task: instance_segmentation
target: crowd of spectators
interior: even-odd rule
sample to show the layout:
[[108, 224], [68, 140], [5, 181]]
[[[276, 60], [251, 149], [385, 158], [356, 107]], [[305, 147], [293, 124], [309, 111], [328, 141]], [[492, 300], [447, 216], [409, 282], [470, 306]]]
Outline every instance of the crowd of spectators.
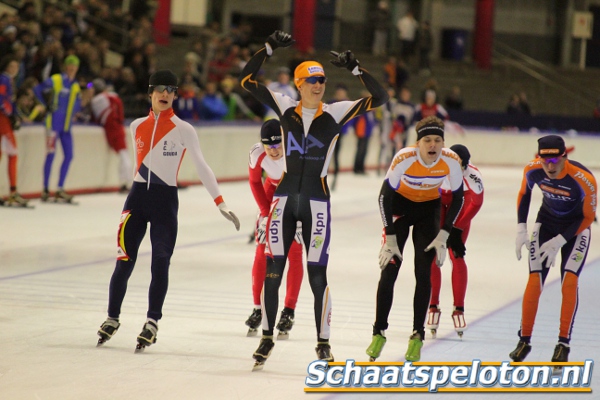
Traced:
[[[126, 13], [123, 9], [123, 0], [80, 0], [49, 3], [27, 1], [14, 13], [3, 13], [0, 17], [0, 55], [15, 56], [19, 62], [19, 72], [14, 82], [18, 112], [23, 122], [42, 121], [44, 115], [31, 89], [52, 75], [63, 71], [63, 61], [69, 55], [75, 55], [81, 60], [77, 78], [83, 89], [97, 78], [103, 79], [109, 88], [120, 96], [124, 105], [126, 119], [137, 118], [147, 113], [149, 109], [147, 90], [149, 76], [157, 69], [157, 46], [153, 39], [153, 17], [157, 2], [132, 0]], [[218, 22], [213, 22], [204, 27], [201, 34], [195, 37], [183, 59], [173, 70], [179, 77], [180, 99], [173, 105], [183, 118], [190, 120], [225, 120], [242, 119], [260, 120], [268, 111], [241, 89], [237, 77], [254, 50], [250, 49], [251, 25], [243, 23], [223, 33]], [[264, 73], [260, 78], [269, 81]]]

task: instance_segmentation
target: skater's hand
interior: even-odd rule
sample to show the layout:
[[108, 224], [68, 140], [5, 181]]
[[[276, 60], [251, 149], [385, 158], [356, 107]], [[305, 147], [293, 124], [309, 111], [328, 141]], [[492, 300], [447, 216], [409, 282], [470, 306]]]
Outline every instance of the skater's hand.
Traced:
[[430, 243], [428, 247], [426, 247], [424, 251], [427, 252], [435, 248], [436, 254], [436, 258], [435, 260], [438, 267], [442, 266], [445, 260], [446, 256], [446, 248], [447, 250], [446, 244], [449, 236], [448, 232], [444, 230], [440, 230], [438, 234], [434, 240]]
[[260, 221], [257, 228], [257, 233], [256, 235], [258, 244], [262, 244], [266, 243], [266, 228], [268, 220], [268, 217], [260, 217]]
[[560, 234], [542, 244], [540, 248], [540, 263], [547, 259], [546, 264], [546, 268], [553, 267], [555, 262], [556, 257], [560, 249], [566, 242], [565, 238]]
[[463, 230], [455, 227], [452, 227], [447, 243], [447, 247], [451, 250], [455, 258], [464, 258], [466, 252], [466, 248], [463, 242], [462, 237]]
[[392, 259], [398, 259], [395, 261], [399, 264], [403, 259], [403, 257], [397, 244], [396, 235], [386, 235], [385, 240], [380, 251], [379, 256], [379, 265], [381, 270], [385, 269]]
[[356, 59], [353, 53], [349, 49], [347, 51], [340, 53], [334, 51], [330, 51], [330, 54], [335, 58], [329, 61], [335, 66], [341, 68], [346, 68], [354, 74], [358, 74], [359, 63]]
[[226, 202], [221, 202], [218, 206], [219, 209], [221, 213], [224, 217], [230, 221], [232, 221], [237, 231], [239, 231], [240, 227], [240, 223], [238, 217], [229, 209], [225, 203]]
[[295, 236], [294, 239], [298, 244], [302, 244], [303, 243], [302, 238], [302, 227], [300, 226], [298, 226], [296, 230]]
[[529, 252], [531, 246], [528, 233], [527, 231], [527, 227], [526, 223], [519, 223], [518, 225], [516, 241], [516, 256], [519, 261], [522, 256], [521, 251], [524, 244]]
[[271, 50], [274, 50], [280, 47], [288, 47], [292, 45], [295, 41], [290, 34], [279, 30], [277, 30], [269, 36], [266, 43], [270, 46]]

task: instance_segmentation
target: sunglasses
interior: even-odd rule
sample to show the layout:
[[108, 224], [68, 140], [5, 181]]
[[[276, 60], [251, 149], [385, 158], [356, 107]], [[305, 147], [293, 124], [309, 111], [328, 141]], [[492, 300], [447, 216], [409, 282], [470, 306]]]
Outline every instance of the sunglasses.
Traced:
[[326, 83], [327, 79], [328, 78], [324, 77], [318, 76], [320, 77], [311, 77], [305, 78], [305, 81], [309, 83], [310, 84], [316, 84], [317, 82], [321, 84], [322, 84]]
[[281, 143], [276, 143], [278, 144], [266, 145], [265, 145], [267, 148], [272, 149], [279, 149], [281, 147]]
[[169, 94], [176, 92], [178, 88], [177, 86], [165, 85], [158, 85], [154, 86], [149, 86], [155, 91], [162, 93], [166, 90]]
[[562, 157], [563, 156], [557, 156], [559, 157], [541, 158], [543, 163], [548, 164], [552, 163], [553, 164], [557, 164], [561, 161]]

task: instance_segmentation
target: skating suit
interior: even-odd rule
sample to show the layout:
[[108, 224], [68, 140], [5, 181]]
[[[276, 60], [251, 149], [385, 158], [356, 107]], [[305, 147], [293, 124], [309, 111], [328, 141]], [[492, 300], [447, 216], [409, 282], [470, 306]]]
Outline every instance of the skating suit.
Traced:
[[15, 110], [14, 99], [14, 95], [12, 83], [12, 78], [6, 73], [0, 74], [0, 159], [3, 151], [8, 155], [9, 159], [8, 163], [9, 175], [9, 181], [11, 188], [16, 188], [17, 180], [17, 146], [10, 118], [13, 114]]
[[[257, 143], [251, 148], [249, 156], [249, 182], [255, 200], [259, 208], [260, 218], [268, 218], [271, 204], [275, 190], [283, 173], [284, 165], [284, 159], [273, 160], [267, 154], [262, 143]], [[302, 251], [302, 245], [295, 240], [292, 243], [288, 256], [289, 266], [287, 278], [287, 287], [284, 306], [295, 310], [303, 276]], [[258, 306], [262, 303], [260, 299], [266, 273], [266, 258], [265, 253], [266, 243], [257, 243], [252, 273], [252, 289], [254, 305]], [[264, 170], [266, 177], [263, 184], [262, 178]]]
[[[424, 337], [424, 324], [431, 294], [430, 267], [435, 255], [435, 249], [425, 252], [425, 248], [434, 240], [440, 229], [440, 188], [444, 179], [448, 179], [452, 193], [452, 200], [441, 227], [449, 233], [462, 207], [463, 199], [463, 177], [458, 155], [449, 149], [443, 148], [437, 160], [429, 166], [423, 162], [417, 147], [406, 147], [398, 152], [394, 157], [384, 180], [379, 197], [379, 204], [385, 235], [396, 235], [398, 247], [402, 253], [406, 243], [411, 225], [415, 257], [414, 261], [416, 284], [413, 306], [414, 316], [412, 328]], [[400, 268], [393, 259], [382, 271], [378, 287], [375, 330], [386, 330], [388, 326], [388, 317], [392, 306], [394, 285]]]
[[[36, 86], [34, 89], [36, 96], [49, 110], [46, 119], [46, 132], [47, 138], [46, 148], [47, 154], [44, 167], [44, 188], [48, 188], [50, 173], [55, 154], [56, 140], [59, 140], [63, 149], [63, 161], [61, 166], [58, 184], [59, 189], [63, 187], [73, 156], [73, 143], [71, 131], [72, 121], [75, 115], [80, 111], [81, 105], [81, 89], [76, 79], [70, 81], [66, 74], [55, 74]], [[50, 92], [53, 97], [45, 97], [44, 93]]]
[[578, 303], [578, 278], [585, 263], [591, 240], [590, 224], [594, 221], [598, 199], [597, 195], [598, 187], [592, 173], [577, 161], [565, 160], [564, 170], [554, 179], [549, 179], [543, 169], [541, 159], [534, 159], [525, 168], [517, 203], [518, 223], [527, 223], [532, 190], [536, 184], [541, 190], [543, 195], [542, 204], [537, 216], [531, 238], [531, 248], [529, 258], [529, 268], [530, 274], [523, 301], [523, 313], [520, 334], [521, 338], [531, 338], [540, 296], [549, 270], [545, 265], [548, 261], [540, 262], [539, 248], [542, 244], [560, 234], [567, 241], [560, 249], [562, 289], [562, 303], [560, 320], [559, 341], [569, 343]]
[[[463, 243], [466, 243], [470, 228], [471, 221], [482, 207], [484, 196], [483, 180], [480, 171], [473, 164], [468, 164], [467, 168], [463, 171], [464, 204], [454, 224], [455, 227], [462, 230], [461, 236]], [[467, 266], [464, 258], [459, 258], [455, 257], [452, 251], [448, 251], [452, 266], [452, 287], [455, 307], [464, 307], [464, 301], [467, 287], [468, 275]], [[440, 305], [439, 297], [441, 285], [441, 269], [432, 261], [431, 272], [432, 293], [431, 296], [430, 305]], [[442, 197], [441, 220], [445, 220], [446, 213], [452, 202], [452, 192], [448, 180], [445, 180], [442, 185]]]
[[104, 127], [106, 138], [110, 147], [117, 153], [121, 150], [126, 149], [124, 122], [124, 113], [123, 104], [117, 93], [107, 92], [103, 92], [94, 96], [90, 102], [93, 117], [95, 121]]
[[213, 172], [204, 159], [195, 129], [188, 123], [179, 119], [170, 109], [156, 115], [151, 111], [147, 117], [134, 120], [130, 127], [136, 149], [136, 172], [133, 185], [124, 205], [120, 221], [117, 240], [118, 248], [117, 264], [110, 283], [108, 316], [114, 318], [118, 318], [129, 278], [136, 263], [139, 247], [149, 223], [152, 248], [152, 258], [151, 265], [152, 279], [149, 291], [149, 305], [147, 317], [158, 320], [162, 317], [162, 309], [168, 286], [168, 272], [171, 258], [176, 240], [178, 223], [177, 218], [178, 206], [177, 175], [184, 154], [191, 156], [202, 182], [217, 205], [223, 201]]
[[274, 195], [270, 211], [266, 254], [268, 258], [263, 302], [267, 317], [263, 319], [263, 335], [272, 334], [278, 307], [278, 291], [287, 255], [295, 234], [297, 220], [303, 224], [303, 239], [307, 249], [307, 269], [310, 283], [315, 299], [315, 319], [318, 339], [328, 339], [330, 335], [331, 299], [327, 284], [326, 269], [328, 263], [330, 236], [330, 193], [327, 181], [327, 169], [342, 126], [354, 117], [384, 104], [388, 99], [387, 91], [370, 75], [361, 69], [358, 77], [373, 96], [353, 101], [344, 101], [331, 104], [320, 103], [317, 109], [306, 109], [302, 103], [282, 94], [273, 92], [257, 81], [257, 75], [267, 56], [267, 50], [263, 47], [246, 64], [240, 78], [242, 86], [260, 101], [274, 110], [279, 117], [282, 127], [282, 144], [284, 152], [284, 173]]

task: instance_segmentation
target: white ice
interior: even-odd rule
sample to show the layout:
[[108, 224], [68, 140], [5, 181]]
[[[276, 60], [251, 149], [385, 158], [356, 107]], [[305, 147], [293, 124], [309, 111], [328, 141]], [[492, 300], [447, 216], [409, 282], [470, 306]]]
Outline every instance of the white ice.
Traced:
[[[106, 316], [108, 289], [116, 252], [116, 229], [125, 196], [117, 194], [78, 196], [79, 206], [35, 203], [35, 210], [0, 208], [0, 399], [101, 399], [285, 399], [392, 398], [391, 394], [308, 394], [304, 392], [308, 364], [315, 359], [316, 335], [311, 292], [305, 275], [296, 313], [296, 323], [287, 341], [278, 341], [263, 371], [252, 372], [252, 354], [258, 344], [258, 337], [247, 338], [244, 322], [252, 309], [251, 270], [254, 248], [246, 242], [252, 228], [256, 209], [247, 182], [221, 184], [224, 199], [242, 220], [240, 233], [220, 215], [203, 186], [196, 186], [180, 191], [179, 235], [171, 266], [169, 287], [156, 344], [134, 355], [135, 339], [145, 320], [150, 272], [150, 242], [146, 237], [124, 301], [119, 333], [102, 347], [96, 349], [96, 331]], [[516, 197], [521, 178], [521, 168], [482, 168], [486, 189], [484, 205], [473, 224], [467, 246], [469, 281], [466, 302], [466, 317], [469, 327], [461, 341], [454, 332], [451, 318], [452, 302], [449, 260], [444, 265], [441, 303], [442, 317], [437, 339], [426, 338], [421, 360], [436, 361], [506, 361], [518, 340], [521, 300], [528, 274], [527, 261], [516, 261], [514, 246], [516, 222]], [[341, 175], [332, 199], [333, 234], [328, 275], [333, 301], [331, 345], [336, 361], [368, 361], [365, 350], [370, 342], [379, 270], [377, 259], [380, 243], [381, 223], [376, 202], [382, 179], [371, 172], [367, 176]], [[571, 344], [570, 361], [600, 360], [599, 321], [600, 246], [595, 242], [599, 229], [594, 223], [591, 249], [580, 282], [580, 301]], [[405, 260], [396, 285], [387, 344], [379, 361], [402, 361], [411, 329], [414, 286], [412, 244], [409, 240], [404, 255]], [[560, 303], [559, 268], [554, 267], [547, 280], [534, 330], [533, 349], [527, 361], [549, 361], [557, 338]], [[402, 394], [402, 399], [425, 398], [462, 399], [466, 394]], [[524, 394], [477, 394], [475, 398], [522, 398]], [[564, 394], [531, 394], [526, 399], [566, 398]], [[535, 195], [530, 215], [532, 221], [539, 207], [540, 197]], [[584, 398], [600, 398], [595, 391]]]

